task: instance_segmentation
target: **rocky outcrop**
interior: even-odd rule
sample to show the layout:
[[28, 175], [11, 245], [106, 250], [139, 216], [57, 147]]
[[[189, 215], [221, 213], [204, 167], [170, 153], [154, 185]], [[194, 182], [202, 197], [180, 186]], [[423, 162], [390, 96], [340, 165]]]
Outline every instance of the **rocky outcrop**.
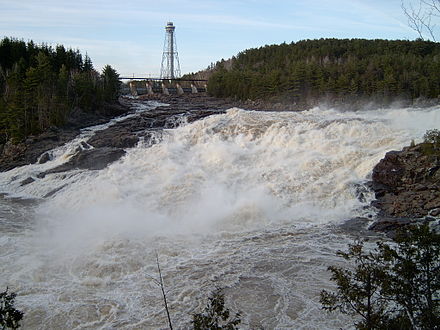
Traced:
[[113, 148], [105, 147], [103, 148], [92, 149], [86, 150], [82, 150], [70, 158], [68, 162], [40, 174], [39, 177], [43, 177], [48, 174], [53, 173], [58, 173], [78, 169], [99, 170], [105, 168], [108, 164], [117, 160], [125, 154], [125, 150], [118, 148]]
[[[145, 141], [149, 141], [152, 136], [157, 136], [153, 133], [158, 130], [174, 128], [185, 122], [191, 122], [213, 114], [223, 113], [227, 109], [235, 106], [226, 100], [218, 99], [199, 94], [195, 95], [170, 96], [166, 97], [155, 95], [151, 99], [170, 104], [166, 106], [160, 106], [154, 109], [118, 122], [104, 130], [98, 131], [85, 143], [79, 148], [74, 156], [66, 163], [46, 172], [40, 173], [39, 178], [51, 173], [57, 173], [77, 169], [100, 169], [117, 160], [125, 154], [124, 149], [134, 147], [142, 137]], [[0, 171], [8, 170], [18, 166], [37, 162], [41, 164], [51, 160], [51, 156], [48, 151], [71, 140], [79, 133], [79, 129], [88, 126], [104, 123], [111, 119], [107, 115], [120, 115], [123, 109], [128, 110], [133, 104], [131, 99], [120, 99], [120, 103], [125, 106], [111, 106], [104, 117], [94, 114], [89, 115], [77, 109], [73, 111], [65, 127], [61, 128], [54, 127], [39, 135], [29, 137], [22, 143], [15, 145], [11, 143], [6, 144], [1, 151], [0, 164]], [[22, 181], [22, 186], [31, 183], [31, 179]], [[142, 98], [134, 101], [136, 103], [142, 102]], [[150, 143], [156, 143], [154, 138]]]
[[38, 135], [27, 137], [25, 141], [14, 145], [10, 140], [4, 146], [0, 146], [0, 171], [5, 171], [28, 164], [35, 163], [40, 158], [40, 162], [48, 161], [48, 158], [41, 159], [40, 156], [46, 152], [63, 144], [71, 140], [79, 134], [81, 128], [104, 123], [109, 121], [113, 117], [120, 115], [129, 111], [128, 107], [118, 104], [106, 104], [100, 112], [91, 113], [85, 112], [78, 108], [73, 109], [68, 118], [65, 125], [61, 127], [52, 127]]
[[145, 138], [149, 138], [152, 132], [158, 130], [176, 128], [184, 122], [191, 122], [208, 116], [214, 114], [223, 113], [225, 109], [232, 106], [217, 99], [204, 96], [192, 97], [183, 96], [179, 97], [168, 96], [168, 98], [156, 96], [156, 100], [167, 102], [170, 106], [162, 106], [158, 107], [153, 110], [142, 113], [137, 116], [126, 119], [104, 130], [96, 132], [88, 141], [88, 144], [95, 148], [111, 147], [114, 148], [127, 148], [134, 147], [138, 142], [141, 137]]
[[411, 223], [416, 219], [429, 221], [440, 215], [440, 157], [435, 153], [426, 153], [426, 143], [404, 148], [402, 151], [394, 151], [388, 152], [382, 160], [377, 164], [373, 170], [371, 186], [375, 193], [376, 200], [371, 204], [379, 209], [379, 220], [370, 228], [380, 231], [396, 230], [399, 226]]

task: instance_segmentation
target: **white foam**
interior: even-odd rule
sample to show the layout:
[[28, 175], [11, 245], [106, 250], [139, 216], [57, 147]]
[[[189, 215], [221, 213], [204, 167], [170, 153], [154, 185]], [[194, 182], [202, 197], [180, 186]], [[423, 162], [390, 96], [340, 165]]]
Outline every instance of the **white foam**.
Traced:
[[[243, 319], [250, 328], [340, 328], [352, 323], [351, 319], [320, 313], [319, 290], [330, 287], [326, 266], [339, 262], [334, 255], [336, 250], [344, 247], [349, 240], [345, 235], [333, 233], [328, 225], [362, 214], [367, 203], [357, 199], [357, 188], [368, 178], [374, 165], [389, 151], [409, 144], [412, 138], [420, 142], [425, 130], [440, 126], [439, 107], [421, 110], [410, 109], [343, 112], [316, 108], [305, 112], [252, 112], [235, 109], [162, 133], [157, 144], [142, 143], [127, 151], [127, 155], [103, 170], [72, 173], [67, 186], [29, 211], [29, 225], [23, 233], [4, 232], [0, 245], [7, 252], [0, 255], [3, 278], [1, 284], [9, 284], [19, 292], [18, 302], [27, 312], [25, 323], [29, 328], [67, 326], [73, 328], [82, 326], [96, 328], [160, 328], [166, 324], [161, 305], [160, 292], [147, 275], [155, 276], [155, 251], [159, 254], [169, 294], [174, 319], [179, 328], [188, 327], [191, 313], [204, 304], [203, 299], [215, 285], [227, 287], [226, 294], [234, 308], [243, 310]], [[66, 182], [62, 177], [48, 176], [29, 185], [26, 194], [40, 196], [56, 184]], [[17, 186], [4, 184], [2, 188], [12, 193], [21, 192]], [[38, 170], [33, 165], [25, 171]], [[13, 174], [0, 174], [4, 178]]]

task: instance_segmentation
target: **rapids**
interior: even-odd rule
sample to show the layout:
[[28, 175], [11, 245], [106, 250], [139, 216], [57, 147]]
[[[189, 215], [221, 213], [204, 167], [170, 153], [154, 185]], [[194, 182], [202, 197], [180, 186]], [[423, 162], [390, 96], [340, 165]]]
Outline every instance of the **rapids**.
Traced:
[[[25, 312], [23, 326], [27, 329], [155, 329], [167, 327], [160, 291], [152, 279], [157, 277], [155, 257], [157, 252], [167, 291], [174, 328], [189, 328], [192, 313], [200, 311], [214, 287], [224, 287], [228, 306], [242, 314], [242, 328], [292, 329], [338, 329], [352, 324], [352, 319], [341, 315], [322, 312], [319, 302], [320, 290], [332, 287], [326, 267], [341, 262], [334, 254], [339, 249], [344, 249], [356, 234], [342, 231], [338, 225], [353, 217], [374, 215], [374, 210], [367, 206], [373, 197], [364, 186], [375, 164], [390, 150], [402, 148], [413, 140], [420, 142], [425, 130], [440, 127], [440, 107], [423, 109], [385, 109], [351, 112], [315, 108], [304, 112], [259, 112], [231, 108], [226, 114], [216, 115], [173, 129], [159, 130], [153, 138], [158, 142], [142, 141], [121, 159], [100, 171], [79, 170], [48, 175], [40, 179], [38, 173], [63, 163], [102, 126], [87, 129], [73, 141], [52, 151], [52, 159], [49, 163], [29, 165], [0, 174], [0, 289], [9, 288], [18, 293], [16, 306]], [[141, 111], [149, 111], [154, 105], [139, 104]], [[36, 181], [22, 186], [20, 182], [30, 177]]]

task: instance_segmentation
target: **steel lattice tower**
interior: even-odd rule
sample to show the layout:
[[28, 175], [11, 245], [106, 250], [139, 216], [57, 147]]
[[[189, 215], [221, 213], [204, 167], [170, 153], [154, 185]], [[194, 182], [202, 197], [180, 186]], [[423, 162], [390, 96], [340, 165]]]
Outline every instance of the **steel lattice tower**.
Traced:
[[175, 27], [172, 22], [168, 22], [165, 28], [166, 32], [162, 60], [160, 78], [163, 79], [173, 79], [180, 78], [180, 66], [177, 49], [175, 35]]

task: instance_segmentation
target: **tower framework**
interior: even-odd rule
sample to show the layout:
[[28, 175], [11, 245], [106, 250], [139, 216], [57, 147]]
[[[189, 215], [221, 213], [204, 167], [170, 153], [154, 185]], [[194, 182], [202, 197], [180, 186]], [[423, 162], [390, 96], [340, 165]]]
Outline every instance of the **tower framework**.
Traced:
[[173, 79], [180, 78], [180, 66], [177, 49], [176, 43], [175, 32], [175, 27], [172, 22], [168, 22], [165, 28], [166, 33], [165, 38], [162, 60], [160, 78], [163, 79]]

